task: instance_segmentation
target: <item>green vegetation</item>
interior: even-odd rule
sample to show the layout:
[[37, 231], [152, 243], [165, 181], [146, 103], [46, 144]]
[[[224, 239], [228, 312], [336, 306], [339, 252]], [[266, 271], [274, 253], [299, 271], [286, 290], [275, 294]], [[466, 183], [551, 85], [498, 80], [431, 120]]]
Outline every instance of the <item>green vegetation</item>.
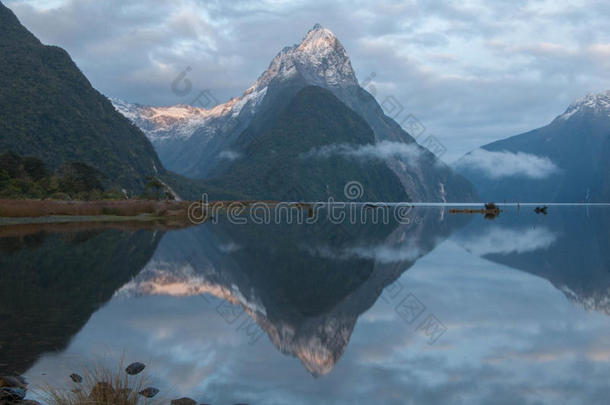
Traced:
[[140, 198], [144, 199], [155, 200], [174, 200], [175, 196], [170, 192], [162, 181], [156, 178], [152, 177], [147, 177], [148, 182], [145, 186], [144, 190], [140, 196]]
[[288, 103], [276, 103], [259, 122], [255, 122], [240, 135], [236, 145], [248, 145], [242, 150], [237, 151], [241, 157], [229, 164], [215, 178], [204, 183], [211, 199], [232, 199], [233, 195], [213, 192], [219, 190], [237, 191], [248, 198], [257, 199], [323, 201], [331, 197], [338, 201], [345, 201], [344, 185], [352, 180], [362, 183], [364, 194], [360, 200], [379, 201], [408, 201], [408, 197], [398, 178], [383, 161], [371, 159], [365, 160], [342, 156], [334, 156], [327, 158], [306, 157], [307, 153], [317, 148], [339, 144], [362, 145], [373, 144], [375, 140], [373, 131], [363, 119], [334, 96], [330, 91], [314, 86], [302, 88]]
[[102, 182], [104, 175], [86, 164], [79, 162], [66, 163], [59, 167], [55, 173], [51, 172], [40, 159], [33, 157], [22, 157], [12, 152], [8, 152], [0, 155], [0, 198], [19, 199], [27, 198], [36, 199], [50, 198], [68, 200], [86, 200], [125, 199], [124, 195], [117, 189], [105, 191]]
[[[63, 49], [52, 46], [45, 46], [24, 27], [10, 10], [0, 3], [0, 153], [11, 151], [21, 155], [32, 156], [42, 161], [52, 172], [69, 162], [80, 162], [105, 175], [100, 180], [106, 188], [116, 187], [127, 190], [131, 195], [141, 192], [144, 188], [147, 176], [163, 176], [167, 173], [145, 135], [127, 119], [116, 111], [108, 99], [96, 91]], [[29, 171], [34, 175], [35, 167]], [[30, 190], [35, 194], [40, 190]]]
[[85, 369], [83, 375], [73, 374], [76, 378], [71, 389], [59, 388], [49, 385], [43, 387], [42, 394], [47, 404], [52, 405], [145, 405], [162, 404], [161, 400], [148, 399], [138, 393], [146, 389], [147, 378], [142, 374], [131, 376], [125, 372], [122, 360], [116, 369], [110, 368], [102, 364]]
[[[13, 199], [46, 199], [71, 200], [119, 200], [128, 198], [124, 193], [116, 187], [105, 189], [105, 175], [99, 171], [82, 162], [72, 162], [61, 165], [55, 172], [51, 172], [40, 159], [33, 157], [22, 157], [12, 152], [0, 153], [0, 198]], [[175, 197], [162, 181], [155, 177], [149, 176], [143, 190], [137, 198], [147, 200], [174, 200]]]

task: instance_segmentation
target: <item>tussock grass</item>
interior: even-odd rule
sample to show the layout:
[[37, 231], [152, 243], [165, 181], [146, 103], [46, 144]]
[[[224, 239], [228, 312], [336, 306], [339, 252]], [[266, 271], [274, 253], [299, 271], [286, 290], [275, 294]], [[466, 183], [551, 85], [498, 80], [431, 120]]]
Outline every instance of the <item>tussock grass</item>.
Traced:
[[145, 372], [135, 375], [128, 375], [125, 371], [124, 364], [122, 360], [117, 369], [112, 369], [102, 365], [98, 365], [84, 370], [81, 375], [83, 379], [82, 383], [71, 382], [70, 388], [59, 388], [49, 385], [43, 386], [40, 390], [40, 395], [44, 404], [53, 405], [159, 405], [168, 401], [162, 402], [162, 398], [155, 398], [149, 399], [139, 395], [139, 392], [146, 388], [148, 383]]

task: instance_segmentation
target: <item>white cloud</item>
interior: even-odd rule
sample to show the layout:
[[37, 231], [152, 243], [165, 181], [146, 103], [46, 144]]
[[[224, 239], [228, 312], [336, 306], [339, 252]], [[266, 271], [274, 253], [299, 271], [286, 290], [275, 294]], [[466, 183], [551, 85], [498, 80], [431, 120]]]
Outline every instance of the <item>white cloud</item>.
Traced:
[[340, 156], [349, 157], [357, 159], [375, 159], [386, 160], [392, 158], [403, 158], [410, 162], [415, 161], [419, 158], [423, 150], [415, 144], [409, 144], [398, 142], [383, 141], [373, 144], [358, 145], [354, 144], [337, 144], [327, 145], [320, 148], [316, 148], [303, 155], [304, 158], [329, 158], [335, 156]]
[[[314, 23], [319, 22], [334, 31], [346, 48], [361, 82], [374, 71], [379, 102], [392, 95], [404, 106], [403, 114], [412, 113], [448, 147], [442, 158], [452, 161], [482, 144], [542, 126], [564, 111], [569, 103], [585, 94], [610, 89], [610, 62], [607, 56], [610, 43], [610, 4], [596, 0], [581, 0], [577, 3], [527, 0], [487, 2], [482, 0], [458, 2], [412, 0], [403, 2], [389, 1], [259, 1], [179, 0], [150, 6], [150, 1], [40, 0], [5, 0], [5, 4], [14, 10], [23, 23], [46, 43], [62, 46], [68, 51], [96, 88], [107, 95], [148, 105], [166, 105], [190, 102], [199, 90], [209, 89], [220, 102], [241, 94], [268, 66], [270, 61], [282, 47], [298, 42]], [[188, 76], [193, 84], [193, 95], [180, 97], [170, 91], [170, 82], [188, 66], [193, 67]]]
[[237, 152], [229, 150], [225, 150], [221, 152], [220, 152], [218, 156], [221, 159], [225, 159], [231, 161], [238, 160], [241, 156], [241, 154]]
[[490, 254], [497, 254], [506, 255], [515, 253], [519, 254], [531, 252], [541, 249], [546, 249], [554, 243], [556, 239], [556, 235], [546, 227], [511, 229], [496, 226], [487, 230], [485, 233], [465, 238], [459, 241], [468, 251], [478, 256], [482, 256]]
[[228, 254], [233, 253], [242, 249], [242, 246], [239, 245], [232, 242], [228, 242], [230, 243], [220, 245], [219, 244], [218, 249], [224, 253]]
[[547, 157], [539, 156], [522, 152], [496, 151], [490, 151], [478, 149], [461, 158], [455, 165], [457, 169], [473, 169], [481, 172], [486, 176], [493, 179], [497, 179], [505, 177], [526, 177], [534, 179], [542, 179], [558, 172], [559, 168]]
[[397, 245], [356, 246], [341, 248], [334, 248], [327, 246], [320, 246], [316, 247], [302, 246], [301, 248], [306, 251], [311, 255], [336, 260], [365, 259], [373, 260], [378, 263], [387, 264], [408, 261], [414, 261], [423, 255], [422, 249], [418, 247], [413, 239], [407, 242]]

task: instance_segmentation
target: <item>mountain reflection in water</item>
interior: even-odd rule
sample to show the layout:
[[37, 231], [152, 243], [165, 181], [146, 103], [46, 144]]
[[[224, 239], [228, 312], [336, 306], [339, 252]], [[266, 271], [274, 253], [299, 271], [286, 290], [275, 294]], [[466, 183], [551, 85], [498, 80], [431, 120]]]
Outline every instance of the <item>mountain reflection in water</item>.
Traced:
[[166, 235], [151, 261], [135, 279], [120, 290], [119, 294], [135, 295], [164, 294], [177, 296], [210, 294], [240, 306], [263, 328], [273, 343], [281, 352], [298, 357], [314, 377], [330, 372], [346, 348], [359, 315], [372, 306], [384, 289], [450, 233], [450, 222], [441, 223], [436, 210], [419, 210], [412, 213], [410, 224], [350, 224], [336, 225], [324, 220], [313, 224], [233, 225], [224, 223], [190, 228]]
[[[514, 393], [517, 386], [532, 388], [520, 397], [521, 403], [537, 400], [546, 403], [563, 396], [570, 404], [608, 392], [600, 377], [610, 371], [609, 344], [600, 339], [609, 332], [610, 258], [607, 252], [610, 218], [606, 208], [554, 207], [547, 216], [508, 208], [493, 222], [480, 216], [450, 215], [442, 208], [413, 208], [409, 224], [335, 224], [322, 220], [314, 224], [236, 225], [223, 221], [177, 230], [125, 230], [107, 229], [73, 232], [46, 232], [0, 238], [3, 317], [7, 326], [1, 333], [3, 370], [25, 371], [35, 383], [51, 370], [62, 370], [61, 375], [44, 377], [58, 381], [94, 357], [116, 362], [124, 352], [129, 360], [148, 361], [156, 384], [166, 392], [191, 396], [206, 402], [291, 403], [315, 403], [315, 399], [332, 398], [334, 403], [349, 403], [359, 398], [378, 398], [384, 403], [401, 403], [410, 392], [412, 403], [453, 403], [458, 398], [470, 398], [473, 402]], [[416, 297], [426, 311], [444, 322], [448, 332], [432, 345], [417, 331], [419, 320], [410, 324], [401, 316], [399, 305], [409, 296]], [[560, 369], [589, 366], [578, 389], [565, 385]], [[302, 370], [317, 378], [307, 380], [296, 367], [293, 357], [299, 358]], [[506, 381], [506, 393], [496, 384], [501, 375]], [[480, 387], [473, 391], [471, 379], [477, 378]], [[522, 367], [544, 379], [534, 379]]]

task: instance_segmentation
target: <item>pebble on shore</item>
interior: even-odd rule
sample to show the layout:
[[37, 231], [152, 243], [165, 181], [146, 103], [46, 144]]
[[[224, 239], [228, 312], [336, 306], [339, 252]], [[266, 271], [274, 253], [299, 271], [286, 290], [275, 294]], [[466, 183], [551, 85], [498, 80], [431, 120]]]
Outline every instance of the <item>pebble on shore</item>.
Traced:
[[134, 362], [129, 365], [125, 370], [126, 373], [130, 375], [136, 375], [143, 371], [146, 366], [142, 363], [138, 362]]

